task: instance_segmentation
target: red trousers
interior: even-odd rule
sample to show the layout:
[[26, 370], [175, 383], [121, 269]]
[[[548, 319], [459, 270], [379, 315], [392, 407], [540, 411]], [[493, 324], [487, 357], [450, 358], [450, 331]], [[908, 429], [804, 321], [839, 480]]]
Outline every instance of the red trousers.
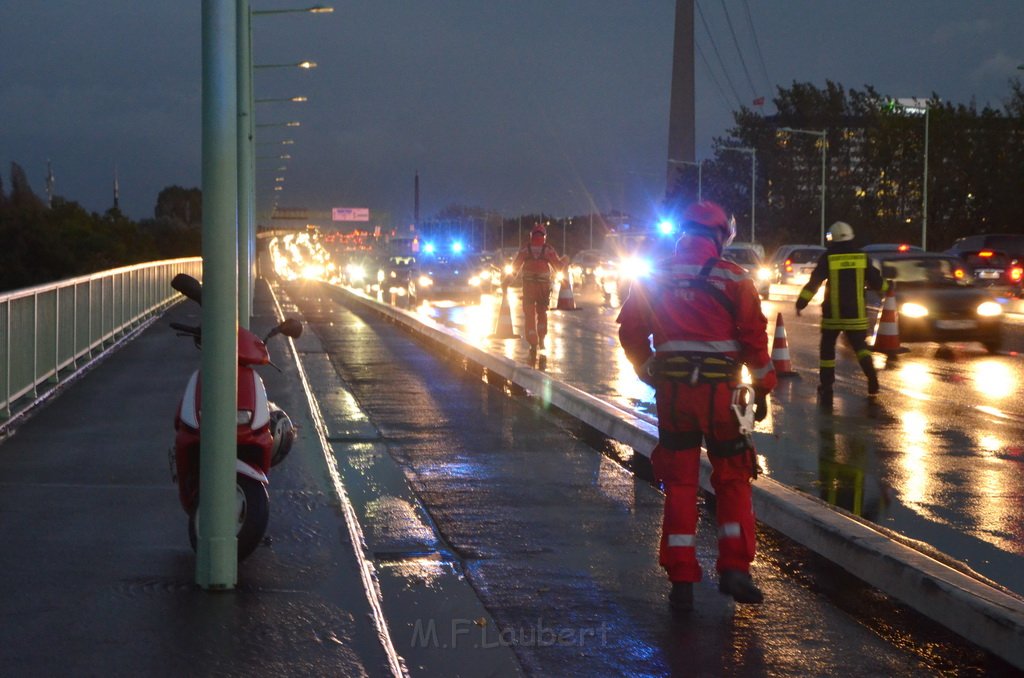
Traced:
[[732, 570], [748, 572], [755, 555], [755, 518], [753, 510], [751, 482], [757, 453], [740, 436], [736, 419], [730, 409], [732, 390], [728, 383], [687, 385], [663, 381], [656, 389], [656, 398], [661, 441], [652, 454], [653, 475], [664, 486], [665, 500], [659, 561], [672, 581], [696, 582], [701, 580], [702, 571], [696, 556], [697, 507], [700, 461], [700, 439], [706, 440], [712, 469], [711, 482], [715, 495], [718, 546], [717, 571]]
[[543, 345], [547, 330], [547, 312], [550, 301], [551, 289], [550, 282], [543, 283], [528, 281], [524, 281], [523, 288], [522, 304], [524, 313], [524, 323], [526, 339], [532, 346]]

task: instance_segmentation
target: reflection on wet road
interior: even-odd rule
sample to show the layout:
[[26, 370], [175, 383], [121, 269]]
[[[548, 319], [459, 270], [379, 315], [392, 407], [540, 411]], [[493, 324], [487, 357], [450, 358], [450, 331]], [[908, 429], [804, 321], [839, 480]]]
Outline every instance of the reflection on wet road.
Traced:
[[[1024, 350], [1024, 321], [1012, 315], [1007, 321], [1003, 353], [992, 356], [975, 344], [913, 344], [893, 362], [876, 355], [883, 390], [877, 403], [867, 400], [865, 381], [849, 348], [839, 342], [835, 406], [831, 413], [821, 411], [816, 403], [818, 327], [816, 311], [795, 316], [791, 300], [764, 301], [770, 337], [774, 337], [776, 316], [782, 312], [792, 361], [799, 377], [780, 380], [768, 419], [758, 425], [757, 443], [767, 473], [779, 481], [819, 497], [914, 540], [925, 542], [1020, 594], [1024, 594], [1024, 404], [1019, 396], [1024, 379], [1024, 365], [1018, 352]], [[550, 328], [543, 370], [562, 381], [653, 418], [653, 391], [636, 378], [617, 342], [616, 307], [603, 306], [597, 294], [577, 294], [578, 311], [550, 311]], [[500, 301], [496, 296], [485, 295], [479, 305], [444, 303], [420, 306], [416, 312], [463, 331], [474, 343], [524, 363], [530, 359], [522, 340], [491, 340]], [[514, 288], [509, 295], [514, 326], [522, 325], [518, 297]]]

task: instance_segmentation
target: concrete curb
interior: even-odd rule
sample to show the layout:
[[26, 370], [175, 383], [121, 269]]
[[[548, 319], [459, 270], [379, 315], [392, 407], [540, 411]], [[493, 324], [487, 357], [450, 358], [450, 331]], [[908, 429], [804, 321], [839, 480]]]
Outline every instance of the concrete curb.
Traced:
[[[857, 577], [1017, 667], [1024, 668], [1024, 601], [889, 537], [869, 525], [842, 514], [821, 501], [764, 476], [754, 484], [754, 502], [759, 521], [835, 563]], [[467, 342], [461, 333], [409, 312], [379, 303], [345, 288], [338, 287], [352, 299], [515, 384], [648, 458], [657, 442], [657, 426], [650, 421], [505, 357], [494, 355]], [[709, 462], [702, 456], [701, 487], [711, 494]]]

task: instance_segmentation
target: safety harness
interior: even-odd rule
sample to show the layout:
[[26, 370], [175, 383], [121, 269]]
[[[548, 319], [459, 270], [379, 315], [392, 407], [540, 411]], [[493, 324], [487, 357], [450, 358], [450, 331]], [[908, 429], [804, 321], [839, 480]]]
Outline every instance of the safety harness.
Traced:
[[[684, 384], [692, 387], [700, 383], [712, 384], [709, 393], [710, 429], [707, 436], [708, 453], [722, 458], [753, 451], [751, 436], [753, 414], [753, 388], [740, 383], [736, 388], [730, 408], [738, 420], [741, 434], [737, 439], [725, 441], [713, 441], [715, 396], [719, 385], [740, 382], [741, 363], [729, 356], [695, 352], [672, 352], [655, 354], [652, 369], [653, 377], [672, 383], [669, 411], [675, 412], [675, 398], [684, 396], [677, 385]], [[675, 289], [692, 289], [707, 293], [723, 307], [734, 320], [736, 315], [735, 306], [722, 290], [709, 281], [710, 274], [719, 259], [713, 257], [706, 261], [695, 278], [674, 281]], [[699, 431], [668, 431], [659, 427], [659, 442], [670, 449], [687, 449], [699, 446], [704, 435]], [[752, 475], [755, 479], [759, 472], [756, 456], [752, 454]]]
[[527, 245], [527, 253], [532, 261], [545, 261], [545, 273], [530, 272], [523, 270], [523, 278], [524, 282], [550, 284], [551, 280], [549, 267], [547, 265], [547, 261], [544, 255], [549, 245], [546, 243], [540, 247], [540, 256], [534, 256], [532, 245]]

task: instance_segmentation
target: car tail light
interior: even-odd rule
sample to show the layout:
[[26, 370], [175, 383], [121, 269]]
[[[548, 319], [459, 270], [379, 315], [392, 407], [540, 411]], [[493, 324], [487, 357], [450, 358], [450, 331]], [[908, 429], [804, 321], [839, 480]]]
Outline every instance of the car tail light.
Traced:
[[1012, 282], [1017, 283], [1021, 281], [1024, 276], [1024, 268], [1015, 266], [1010, 269], [1010, 278]]
[[905, 252], [909, 251], [909, 245], [905, 244], [900, 244], [897, 249], [900, 252]]
[[786, 259], [784, 264], [786, 272], [792, 272], [793, 268], [792, 267], [792, 263], [791, 259]]
[[963, 269], [958, 268], [954, 270], [954, 277], [959, 280], [965, 278], [965, 273]]
[[992, 251], [989, 251], [985, 250], [987, 251], [982, 251], [978, 252], [977, 256], [981, 258], [990, 258], [994, 255]]

